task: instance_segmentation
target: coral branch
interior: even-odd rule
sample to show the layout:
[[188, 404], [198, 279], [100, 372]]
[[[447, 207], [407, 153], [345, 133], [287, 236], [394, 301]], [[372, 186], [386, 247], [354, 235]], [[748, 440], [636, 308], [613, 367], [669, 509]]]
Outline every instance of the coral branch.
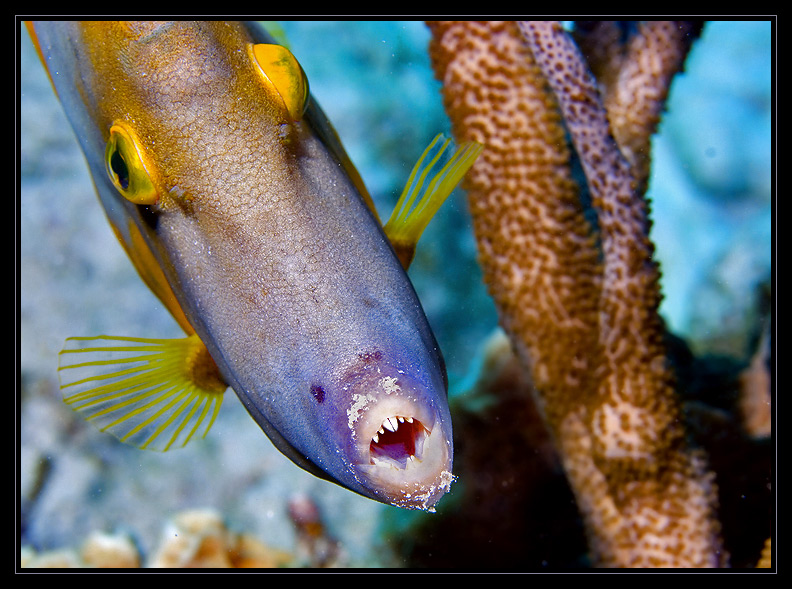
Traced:
[[[530, 22], [520, 24], [534, 57], [557, 98], [567, 126], [582, 163], [599, 223], [604, 261], [602, 288], [600, 295], [599, 338], [606, 370], [598, 397], [610, 400], [596, 409], [602, 456], [644, 461], [679, 436], [676, 411], [672, 410], [673, 396], [662, 343], [663, 330], [657, 310], [659, 305], [659, 272], [653, 258], [653, 248], [648, 236], [649, 223], [646, 203], [635, 190], [630, 168], [611, 135], [605, 110], [600, 101], [596, 85], [574, 43], [557, 22]], [[632, 427], [625, 428], [618, 421], [632, 422]], [[664, 407], [652, 407], [659, 402]]]
[[604, 102], [615, 139], [625, 157], [630, 163], [633, 175], [641, 192], [645, 191], [650, 169], [650, 138], [655, 131], [665, 104], [671, 82], [676, 74], [681, 71], [692, 42], [700, 32], [702, 23], [685, 21], [649, 21], [640, 23], [637, 33], [630, 38], [617, 78], [606, 95]]
[[[614, 140], [596, 86], [576, 46], [558, 23], [523, 23], [526, 44], [516, 23], [430, 23], [433, 36], [430, 52], [457, 140], [476, 140], [486, 147], [469, 174], [468, 192], [484, 275], [499, 310], [501, 322], [532, 374], [539, 403], [556, 442], [587, 527], [592, 557], [601, 566], [717, 566], [723, 563], [714, 485], [702, 456], [686, 449], [672, 380], [662, 341], [664, 329], [658, 314], [660, 275], [652, 257], [647, 208], [629, 163]], [[585, 219], [583, 207], [573, 184], [559, 107], [584, 169], [598, 219], [599, 239]]]
[[[503, 327], [533, 364], [536, 382], [548, 397], [587, 396], [585, 376], [591, 369], [591, 350], [596, 351], [596, 334], [599, 269], [594, 239], [585, 219], [571, 175], [563, 127], [551, 97], [544, 90], [545, 83], [512, 23], [430, 23], [435, 39], [430, 49], [436, 74], [443, 83], [445, 102], [458, 141], [474, 140], [486, 146], [466, 178], [481, 263], [489, 289], [496, 302]], [[546, 410], [552, 412], [557, 404], [551, 400]], [[560, 356], [567, 359], [563, 364], [553, 361]], [[530, 332], [531, 338], [519, 337]]]
[[[614, 137], [630, 166], [640, 192], [645, 192], [650, 170], [650, 140], [657, 127], [674, 76], [681, 71], [692, 42], [701, 32], [703, 21], [653, 21], [621, 24], [613, 21], [584, 21], [575, 23], [573, 36], [598, 84]], [[633, 28], [637, 29], [628, 39], [628, 31]]]
[[601, 92], [607, 97], [616, 83], [624, 58], [625, 32], [618, 21], [576, 21], [573, 36], [581, 52], [585, 56], [591, 72], [599, 83]]

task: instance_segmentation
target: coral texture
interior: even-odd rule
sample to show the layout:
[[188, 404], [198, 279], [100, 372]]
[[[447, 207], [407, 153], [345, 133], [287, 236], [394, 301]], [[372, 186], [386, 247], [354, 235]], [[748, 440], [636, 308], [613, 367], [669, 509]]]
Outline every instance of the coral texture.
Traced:
[[[665, 72], [677, 70], [689, 43], [673, 26], [640, 28], [634, 48], [620, 57], [604, 57], [614, 88], [615, 103], [629, 105], [613, 132], [596, 83], [572, 38], [556, 22], [446, 22], [429, 24], [433, 36], [430, 52], [457, 141], [476, 140], [486, 147], [468, 176], [467, 188], [484, 277], [497, 306], [502, 325], [532, 375], [540, 407], [556, 443], [587, 528], [592, 559], [600, 566], [717, 566], [725, 564], [716, 512], [716, 491], [704, 457], [686, 447], [673, 380], [663, 344], [664, 328], [657, 312], [660, 299], [659, 272], [652, 256], [647, 205], [644, 199], [646, 153], [672, 74], [656, 74], [640, 63], [631, 71], [636, 54], [651, 64], [665, 63], [665, 54], [676, 51], [673, 67], [659, 67]], [[566, 127], [582, 165], [597, 220], [590, 223], [572, 175], [571, 157], [566, 144]]]
[[[681, 70], [692, 41], [700, 31], [700, 23], [681, 21], [647, 21], [638, 24], [638, 33], [631, 36], [625, 43], [621, 42], [622, 33], [618, 24], [611, 21], [597, 21], [576, 37], [583, 54], [589, 56], [587, 60], [602, 90], [604, 104], [614, 137], [631, 168], [631, 172], [641, 190], [646, 187], [650, 169], [650, 138], [657, 128], [673, 77]], [[593, 59], [598, 63], [592, 66]], [[589, 49], [595, 56], [589, 55]]]

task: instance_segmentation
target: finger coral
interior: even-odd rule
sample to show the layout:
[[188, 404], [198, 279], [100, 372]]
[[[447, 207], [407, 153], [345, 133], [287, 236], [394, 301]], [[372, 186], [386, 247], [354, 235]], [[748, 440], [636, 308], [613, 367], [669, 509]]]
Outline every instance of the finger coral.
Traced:
[[[442, 82], [444, 101], [457, 141], [477, 141], [485, 147], [468, 176], [467, 190], [484, 277], [498, 309], [500, 321], [534, 380], [538, 403], [553, 436], [585, 523], [593, 561], [600, 566], [651, 567], [721, 566], [725, 563], [716, 511], [716, 490], [703, 455], [686, 447], [673, 380], [663, 343], [664, 327], [657, 311], [660, 300], [659, 273], [648, 236], [649, 216], [643, 193], [647, 175], [644, 157], [672, 76], [647, 73], [645, 66], [632, 74], [626, 64], [636, 61], [631, 55], [652, 55], [655, 64], [668, 52], [677, 52], [671, 72], [679, 68], [688, 36], [671, 25], [663, 43], [602, 57], [614, 88], [624, 85], [643, 97], [640, 122], [622, 116], [614, 126], [589, 68], [571, 37], [556, 22], [441, 22], [429, 24], [433, 36], [430, 52], [436, 77]], [[581, 163], [596, 219], [590, 218], [573, 180], [572, 157], [566, 143], [567, 130]], [[636, 105], [614, 89], [618, 104]], [[648, 28], [637, 35], [649, 40]]]

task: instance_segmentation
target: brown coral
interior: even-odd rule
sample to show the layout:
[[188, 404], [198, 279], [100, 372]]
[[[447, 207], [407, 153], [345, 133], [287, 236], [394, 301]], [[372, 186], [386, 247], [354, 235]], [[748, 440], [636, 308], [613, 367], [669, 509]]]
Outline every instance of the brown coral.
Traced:
[[[433, 38], [430, 49], [436, 75], [443, 83], [444, 102], [458, 141], [475, 140], [486, 147], [469, 174], [468, 192], [484, 277], [498, 308], [501, 322], [533, 376], [540, 405], [557, 445], [586, 524], [594, 561], [603, 566], [716, 566], [723, 563], [713, 484], [702, 456], [687, 450], [662, 339], [664, 330], [656, 310], [660, 299], [657, 269], [648, 235], [648, 212], [633, 167], [615, 142], [596, 87], [574, 43], [557, 23], [525, 23], [523, 37], [516, 23], [431, 22]], [[567, 126], [581, 160], [597, 216], [598, 233], [588, 224], [572, 177], [563, 124]]]
[[645, 189], [650, 172], [650, 140], [658, 125], [673, 77], [681, 70], [693, 39], [699, 35], [701, 22], [677, 21], [647, 21], [639, 24], [637, 34], [633, 35], [626, 45], [623, 59], [616, 78], [605, 94], [604, 103], [615, 139], [631, 167], [632, 174], [641, 190]]
[[610, 21], [586, 21], [576, 23], [573, 36], [598, 84], [614, 137], [629, 164], [640, 192], [646, 188], [650, 169], [650, 140], [658, 125], [673, 77], [681, 71], [692, 42], [701, 33], [702, 21], [651, 21], [636, 23], [636, 32], [628, 37], [624, 29], [632, 26]]

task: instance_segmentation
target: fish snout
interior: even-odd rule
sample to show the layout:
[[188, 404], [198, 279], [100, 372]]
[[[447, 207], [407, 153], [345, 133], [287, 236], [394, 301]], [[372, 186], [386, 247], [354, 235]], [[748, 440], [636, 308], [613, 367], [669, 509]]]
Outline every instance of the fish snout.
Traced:
[[421, 384], [408, 376], [394, 371], [393, 375], [380, 371], [356, 384], [348, 414], [355, 449], [354, 472], [359, 482], [383, 501], [402, 507], [434, 511], [434, 505], [449, 488], [453, 480], [452, 469], [453, 447], [451, 438], [450, 417], [442, 413]]

